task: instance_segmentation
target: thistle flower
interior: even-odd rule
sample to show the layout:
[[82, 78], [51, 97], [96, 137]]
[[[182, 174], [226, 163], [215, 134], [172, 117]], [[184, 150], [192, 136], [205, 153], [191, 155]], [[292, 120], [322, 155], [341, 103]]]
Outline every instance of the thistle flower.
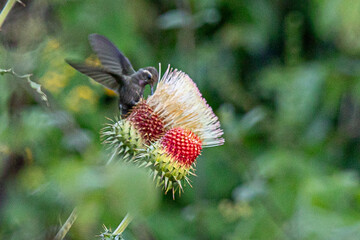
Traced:
[[134, 156], [140, 152], [145, 151], [146, 145], [159, 139], [164, 133], [165, 129], [161, 120], [146, 103], [143, 99], [132, 109], [130, 114], [124, 119], [120, 119], [108, 125], [102, 132], [103, 142], [113, 148], [114, 154], [120, 155], [121, 158], [125, 161], [134, 160]]
[[176, 191], [183, 191], [182, 181], [184, 180], [191, 186], [190, 181], [188, 177], [190, 174], [194, 175], [196, 159], [201, 153], [202, 148], [221, 145], [225, 142], [221, 137], [223, 132], [220, 128], [220, 123], [210, 107], [200, 93], [196, 85], [187, 74], [177, 70], [173, 70], [169, 67], [159, 82], [155, 93], [146, 100], [142, 100], [133, 108], [128, 116], [113, 123], [102, 133], [105, 138], [105, 142], [110, 144], [114, 149], [114, 153], [120, 154], [126, 161], [132, 161], [142, 167], [147, 167], [151, 169], [151, 174], [159, 186], [163, 187], [166, 194], [171, 189], [174, 197]]
[[199, 137], [189, 130], [179, 127], [168, 130], [160, 140], [147, 149], [146, 153], [140, 154], [139, 155], [137, 160], [144, 163], [147, 162], [146, 166], [151, 168], [151, 173], [158, 186], [162, 186], [166, 194], [170, 190], [172, 190], [173, 198], [178, 189], [180, 194], [183, 189], [181, 181], [184, 180], [191, 186], [188, 175], [194, 175], [194, 167], [196, 158], [199, 156], [202, 148], [202, 143]]
[[223, 132], [220, 128], [220, 124], [216, 116], [201, 94], [196, 85], [188, 75], [176, 69], [174, 71], [168, 67], [168, 68], [161, 80], [158, 83], [155, 93], [147, 99], [147, 103], [159, 117], [163, 120], [165, 128], [170, 129], [176, 127], [180, 127], [188, 129], [200, 137], [203, 143], [203, 147], [210, 147], [222, 145], [224, 141], [222, 137]]
[[132, 110], [129, 115], [126, 119], [131, 122], [134, 126], [139, 132], [142, 137], [143, 141], [148, 144], [157, 140], [162, 136], [165, 132], [164, 124], [160, 118], [148, 105], [144, 100], [141, 100]]

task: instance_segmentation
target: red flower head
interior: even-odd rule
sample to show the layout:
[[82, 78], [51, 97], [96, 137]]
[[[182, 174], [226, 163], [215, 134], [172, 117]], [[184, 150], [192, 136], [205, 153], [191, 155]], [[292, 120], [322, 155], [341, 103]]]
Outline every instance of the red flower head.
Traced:
[[200, 154], [202, 147], [202, 143], [199, 137], [190, 131], [179, 127], [178, 128], [174, 128], [166, 132], [165, 136], [160, 140], [161, 145], [164, 150], [176, 161], [181, 164], [185, 166], [190, 166]]
[[164, 124], [157, 114], [151, 109], [143, 99], [133, 108], [130, 114], [126, 119], [133, 123], [134, 127], [138, 130], [144, 141], [147, 143], [153, 142], [159, 139], [165, 132]]

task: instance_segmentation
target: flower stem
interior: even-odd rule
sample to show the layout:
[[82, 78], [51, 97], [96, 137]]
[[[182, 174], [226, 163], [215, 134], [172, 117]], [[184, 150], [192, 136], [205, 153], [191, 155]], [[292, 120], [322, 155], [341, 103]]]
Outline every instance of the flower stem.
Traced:
[[75, 221], [77, 217], [77, 210], [75, 207], [72, 212], [66, 221], [63, 225], [62, 227], [56, 235], [54, 239], [55, 240], [62, 240], [68, 232]]
[[133, 219], [133, 217], [128, 213], [116, 229], [113, 233], [113, 234], [118, 235], [123, 233], [123, 232], [127, 227]]
[[6, 4], [0, 14], [0, 29], [1, 31], [1, 26], [2, 26], [6, 18], [10, 11], [17, 1], [18, 0], [8, 0]]

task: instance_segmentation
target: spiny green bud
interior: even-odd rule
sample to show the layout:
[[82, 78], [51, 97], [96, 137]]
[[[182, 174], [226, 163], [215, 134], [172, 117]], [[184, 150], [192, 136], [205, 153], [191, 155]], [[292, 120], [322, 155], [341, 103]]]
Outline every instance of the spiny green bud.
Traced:
[[137, 158], [140, 165], [144, 165], [151, 168], [151, 174], [159, 187], [160, 186], [164, 189], [165, 193], [172, 191], [173, 197], [175, 197], [175, 193], [177, 190], [180, 194], [183, 189], [182, 183], [184, 180], [191, 186], [190, 181], [188, 177], [190, 174], [194, 175], [194, 163], [196, 159], [200, 154], [202, 147], [202, 143], [199, 137], [189, 130], [178, 127], [169, 130], [165, 134], [159, 141], [147, 148], [146, 153], [140, 154]]
[[105, 226], [103, 226], [104, 230], [104, 232], [99, 235], [101, 238], [101, 240], [124, 240], [121, 235], [122, 234], [114, 234]]
[[142, 138], [140, 133], [136, 129], [131, 122], [127, 121], [123, 119], [120, 119], [104, 128], [102, 132], [103, 142], [109, 145], [113, 152], [123, 159], [125, 161], [130, 161], [137, 154], [138, 150], [144, 148], [144, 142]]

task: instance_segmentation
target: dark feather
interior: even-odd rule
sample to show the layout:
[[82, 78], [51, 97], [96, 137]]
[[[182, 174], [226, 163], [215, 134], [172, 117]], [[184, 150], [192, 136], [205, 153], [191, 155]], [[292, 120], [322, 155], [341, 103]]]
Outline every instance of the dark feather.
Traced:
[[118, 91], [120, 84], [113, 74], [109, 73], [105, 69], [101, 67], [91, 66], [81, 63], [74, 63], [70, 61], [66, 60], [67, 63], [75, 69], [84, 74], [88, 76], [94, 80], [108, 88], [113, 90]]
[[110, 71], [119, 74], [130, 75], [136, 72], [135, 71], [132, 66], [130, 62], [118, 49], [113, 43], [103, 36], [96, 34], [90, 34], [89, 37], [89, 41], [93, 50], [96, 54], [100, 60], [103, 66]]

